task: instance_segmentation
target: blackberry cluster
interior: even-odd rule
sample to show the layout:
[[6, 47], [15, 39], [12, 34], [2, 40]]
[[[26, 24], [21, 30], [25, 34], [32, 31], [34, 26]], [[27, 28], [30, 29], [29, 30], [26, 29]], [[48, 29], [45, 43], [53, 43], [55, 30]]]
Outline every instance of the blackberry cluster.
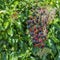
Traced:
[[39, 47], [44, 47], [45, 45], [45, 40], [47, 40], [48, 29], [47, 29], [49, 17], [49, 13], [47, 9], [43, 8], [40, 8], [36, 10], [33, 14], [34, 15], [29, 18], [30, 20], [27, 21], [27, 27], [29, 30], [30, 36], [31, 34], [32, 41], [34, 46]]

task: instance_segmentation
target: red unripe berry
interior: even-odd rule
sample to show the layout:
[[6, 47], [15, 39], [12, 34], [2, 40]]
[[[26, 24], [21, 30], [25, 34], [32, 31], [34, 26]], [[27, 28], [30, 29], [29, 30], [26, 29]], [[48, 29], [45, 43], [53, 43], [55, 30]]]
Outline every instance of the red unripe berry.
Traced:
[[38, 37], [35, 37], [35, 40], [38, 40]]
[[46, 30], [46, 33], [48, 33], [48, 30]]
[[34, 31], [36, 31], [36, 28], [34, 28]]
[[44, 41], [41, 39], [39, 39], [39, 42], [42, 43]]
[[41, 47], [42, 48], [45, 46], [42, 42]]

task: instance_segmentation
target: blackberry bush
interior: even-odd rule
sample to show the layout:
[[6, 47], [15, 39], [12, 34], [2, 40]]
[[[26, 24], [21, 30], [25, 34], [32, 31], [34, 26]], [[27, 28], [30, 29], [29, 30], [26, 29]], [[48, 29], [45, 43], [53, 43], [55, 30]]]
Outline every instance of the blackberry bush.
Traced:
[[0, 0], [0, 60], [60, 60], [60, 0]]

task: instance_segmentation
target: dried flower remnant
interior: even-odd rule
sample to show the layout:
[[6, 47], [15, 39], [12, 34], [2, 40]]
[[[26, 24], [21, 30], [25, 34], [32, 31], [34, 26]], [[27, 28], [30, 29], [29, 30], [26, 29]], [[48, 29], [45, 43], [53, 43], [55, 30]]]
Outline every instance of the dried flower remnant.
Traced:
[[13, 11], [12, 15], [10, 17], [14, 20], [18, 19], [18, 11]]
[[[36, 10], [33, 14], [32, 19], [30, 16], [30, 20], [27, 21], [27, 27], [29, 30], [30, 34], [32, 38], [33, 45], [36, 47], [41, 47], [42, 49], [45, 45], [45, 40], [47, 40], [47, 37], [48, 31], [47, 27], [49, 24], [48, 25], [49, 21], [53, 20], [55, 15], [55, 9], [53, 9], [50, 11], [46, 8], [38, 8], [40, 9], [36, 9]], [[52, 14], [52, 15], [51, 16], [51, 14]]]
[[50, 11], [52, 12], [49, 12], [48, 23], [47, 21], [48, 24], [51, 23], [52, 19], [53, 21], [56, 13], [56, 8], [55, 8]]

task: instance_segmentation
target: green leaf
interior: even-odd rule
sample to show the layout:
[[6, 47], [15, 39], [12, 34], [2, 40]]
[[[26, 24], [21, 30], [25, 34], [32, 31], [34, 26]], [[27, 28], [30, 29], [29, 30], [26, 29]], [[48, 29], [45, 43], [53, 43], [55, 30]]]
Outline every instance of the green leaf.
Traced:
[[8, 35], [13, 36], [13, 29], [11, 28], [7, 30]]
[[7, 29], [9, 25], [9, 22], [4, 22], [4, 29]]
[[54, 59], [55, 60], [60, 60], [60, 50], [58, 54]]

